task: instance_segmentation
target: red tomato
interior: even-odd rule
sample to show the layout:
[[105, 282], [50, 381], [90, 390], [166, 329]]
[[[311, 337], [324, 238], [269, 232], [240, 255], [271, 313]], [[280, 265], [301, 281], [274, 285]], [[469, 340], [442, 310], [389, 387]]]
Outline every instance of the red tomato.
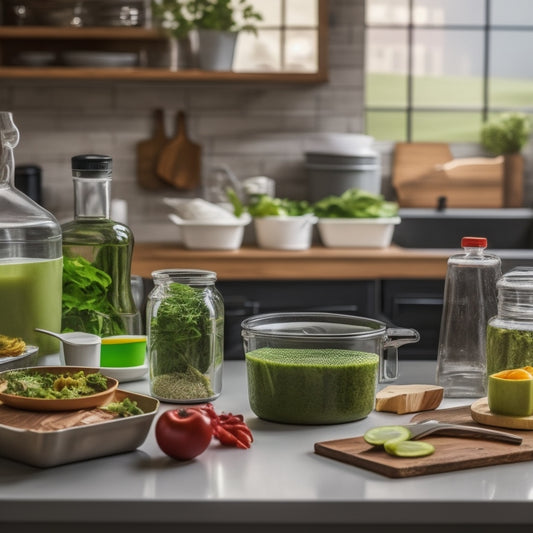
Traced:
[[181, 408], [164, 412], [157, 421], [155, 430], [155, 434], [158, 445], [164, 453], [173, 458], [180, 460], [189, 460], [201, 454], [208, 446], [212, 438], [213, 431], [210, 419], [199, 410], [192, 408]]

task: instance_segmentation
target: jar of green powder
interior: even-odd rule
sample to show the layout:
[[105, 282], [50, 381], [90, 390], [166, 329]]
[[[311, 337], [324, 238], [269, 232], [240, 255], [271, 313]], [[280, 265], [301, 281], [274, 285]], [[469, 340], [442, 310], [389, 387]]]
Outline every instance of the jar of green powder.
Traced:
[[504, 370], [528, 366], [533, 366], [533, 269], [526, 267], [517, 267], [501, 277], [497, 283], [498, 295], [498, 314], [489, 320], [487, 330], [486, 354], [487, 358], [487, 374], [490, 375]]
[[216, 274], [210, 271], [188, 269], [159, 270], [152, 273], [155, 287], [148, 297], [146, 314], [148, 354], [150, 371], [150, 391], [153, 396], [165, 402], [178, 403], [202, 403], [216, 399], [221, 392], [224, 336], [224, 306], [222, 297], [215, 286]]

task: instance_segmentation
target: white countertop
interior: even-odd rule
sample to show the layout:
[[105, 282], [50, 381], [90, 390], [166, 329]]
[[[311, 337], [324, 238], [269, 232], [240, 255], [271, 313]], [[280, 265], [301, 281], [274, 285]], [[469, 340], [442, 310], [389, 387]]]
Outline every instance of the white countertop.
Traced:
[[[254, 531], [351, 531], [413, 531], [413, 525], [432, 524], [431, 533], [450, 530], [458, 524], [484, 524], [483, 531], [492, 531], [513, 523], [513, 531], [522, 531], [517, 524], [533, 525], [533, 464], [526, 462], [395, 480], [314, 454], [314, 442], [361, 435], [373, 425], [405, 423], [413, 416], [373, 412], [364, 421], [328, 426], [301, 426], [277, 424], [260, 420], [252, 412], [248, 403], [245, 364], [242, 360], [225, 362], [222, 396], [214, 402], [216, 410], [243, 414], [256, 439], [249, 451], [223, 447], [213, 441], [207, 451], [192, 461], [180, 463], [165, 456], [156, 445], [153, 425], [145, 443], [134, 452], [45, 469], [36, 468], [0, 458], [0, 523], [18, 522], [16, 531], [36, 530], [34, 523], [55, 523], [53, 531], [75, 531], [67, 528], [76, 523], [76, 532], [95, 531], [97, 523], [112, 524], [113, 532], [130, 531], [133, 523], [148, 532], [229, 531]], [[399, 383], [433, 383], [434, 362], [401, 361]], [[148, 394], [148, 381], [124, 383], [120, 388]], [[450, 407], [469, 404], [472, 400], [446, 399], [440, 407]], [[162, 404], [161, 409], [176, 408], [170, 404]]]

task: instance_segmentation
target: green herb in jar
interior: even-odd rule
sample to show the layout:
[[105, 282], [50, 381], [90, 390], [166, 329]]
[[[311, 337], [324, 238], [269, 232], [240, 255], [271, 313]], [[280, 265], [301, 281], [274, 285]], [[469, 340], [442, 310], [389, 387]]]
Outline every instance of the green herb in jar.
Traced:
[[[213, 395], [208, 377], [204, 375], [211, 365], [212, 333], [216, 325], [211, 316], [210, 309], [204, 299], [204, 289], [178, 283], [171, 283], [168, 287], [168, 294], [161, 302], [150, 324], [150, 351], [152, 355], [151, 370], [154, 377], [153, 382], [154, 393], [162, 397], [173, 399], [190, 399], [205, 398]], [[168, 389], [168, 385], [160, 385], [173, 379], [176, 383], [171, 393]]]
[[487, 364], [487, 376], [503, 370], [522, 367], [527, 365], [533, 366], [533, 331], [525, 330], [500, 328], [488, 325], [487, 330], [487, 340], [486, 344]]

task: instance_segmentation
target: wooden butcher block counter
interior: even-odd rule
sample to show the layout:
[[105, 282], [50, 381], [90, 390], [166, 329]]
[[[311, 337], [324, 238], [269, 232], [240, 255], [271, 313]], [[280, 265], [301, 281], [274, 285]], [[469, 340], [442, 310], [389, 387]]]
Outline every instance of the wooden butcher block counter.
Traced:
[[250, 246], [231, 251], [220, 251], [188, 250], [172, 244], [158, 243], [137, 243], [134, 249], [132, 274], [149, 278], [154, 270], [161, 269], [186, 268], [205, 269], [215, 271], [219, 280], [293, 280], [392, 279], [445, 279], [448, 257], [457, 250], [439, 249], [407, 249], [394, 246], [386, 248], [330, 248], [315, 246], [308, 250], [302, 251], [268, 250]]

